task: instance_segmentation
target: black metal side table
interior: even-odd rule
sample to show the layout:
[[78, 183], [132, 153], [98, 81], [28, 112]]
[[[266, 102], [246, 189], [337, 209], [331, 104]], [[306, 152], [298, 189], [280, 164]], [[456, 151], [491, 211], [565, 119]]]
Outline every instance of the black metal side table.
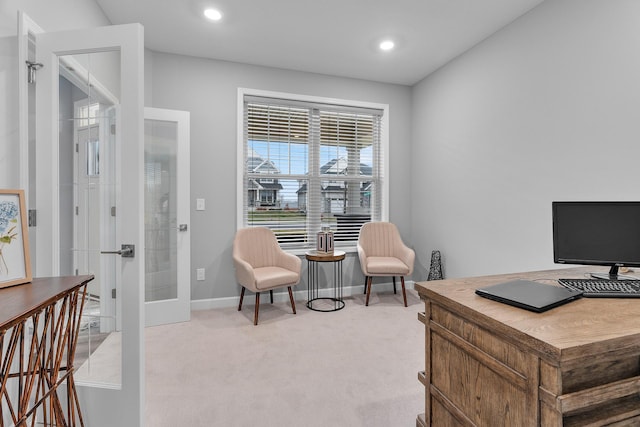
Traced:
[[[306, 258], [308, 262], [308, 301], [306, 305], [310, 310], [325, 312], [336, 311], [344, 308], [345, 304], [343, 300], [342, 262], [345, 258], [346, 253], [344, 251], [334, 250], [336, 251], [326, 253], [314, 251], [305, 252]], [[318, 263], [329, 262], [333, 263], [333, 297], [319, 297], [318, 272]]]

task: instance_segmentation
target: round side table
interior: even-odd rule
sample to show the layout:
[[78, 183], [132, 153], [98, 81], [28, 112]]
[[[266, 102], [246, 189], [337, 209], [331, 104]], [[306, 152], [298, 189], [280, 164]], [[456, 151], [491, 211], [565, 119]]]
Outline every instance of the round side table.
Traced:
[[[305, 256], [308, 262], [308, 301], [306, 305], [310, 310], [325, 312], [336, 311], [344, 308], [345, 304], [343, 300], [342, 267], [342, 262], [345, 258], [346, 253], [344, 251], [334, 250], [333, 252], [323, 253], [325, 252], [312, 251], [306, 252]], [[333, 264], [333, 297], [319, 297], [318, 272], [318, 265], [325, 262], [329, 262]]]

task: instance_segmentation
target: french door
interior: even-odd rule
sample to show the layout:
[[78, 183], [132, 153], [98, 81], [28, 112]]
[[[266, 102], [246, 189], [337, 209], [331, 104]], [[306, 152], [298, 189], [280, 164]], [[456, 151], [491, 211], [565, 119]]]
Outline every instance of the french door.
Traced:
[[190, 145], [189, 112], [154, 108], [145, 108], [145, 151], [144, 155], [145, 207], [145, 325], [150, 326], [186, 321], [190, 320], [190, 232], [189, 228], [190, 208], [190, 173], [189, 168], [190, 156], [189, 151]]
[[86, 361], [76, 363], [76, 382], [85, 424], [93, 426], [144, 426], [144, 286], [145, 282], [144, 217], [143, 51], [144, 47], [143, 28], [136, 24], [35, 34], [35, 62], [42, 65], [37, 74], [35, 94], [36, 116], [35, 142], [29, 151], [30, 162], [29, 185], [34, 201], [30, 208], [37, 211], [37, 225], [29, 231], [35, 235], [35, 276], [48, 276], [79, 274], [94, 274], [95, 278], [88, 291], [88, 307], [94, 309], [83, 314], [81, 334], [88, 330]]

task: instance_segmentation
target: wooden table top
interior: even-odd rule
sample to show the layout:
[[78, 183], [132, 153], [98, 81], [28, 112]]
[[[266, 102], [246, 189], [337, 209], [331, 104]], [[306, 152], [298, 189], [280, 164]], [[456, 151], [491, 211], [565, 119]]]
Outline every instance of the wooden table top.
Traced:
[[0, 331], [6, 330], [12, 327], [22, 319], [63, 297], [67, 293], [72, 291], [77, 287], [93, 279], [94, 275], [87, 275], [83, 276], [52, 277], [48, 278], [35, 278], [32, 282], [0, 289]]
[[334, 262], [344, 260], [346, 255], [346, 251], [336, 250], [329, 252], [321, 252], [313, 250], [314, 251], [309, 251], [305, 253], [306, 259], [310, 261], [323, 262]]
[[582, 298], [542, 313], [532, 312], [481, 297], [476, 294], [474, 289], [516, 279], [531, 280], [558, 286], [556, 280], [560, 278], [583, 278], [587, 272], [600, 271], [600, 268], [573, 268], [468, 278], [429, 281], [416, 283], [416, 289], [421, 296], [427, 298], [476, 323], [499, 334], [509, 334], [538, 353], [553, 360], [568, 360], [591, 354], [600, 355], [609, 351], [617, 351], [621, 348], [634, 349], [640, 348], [640, 298]]

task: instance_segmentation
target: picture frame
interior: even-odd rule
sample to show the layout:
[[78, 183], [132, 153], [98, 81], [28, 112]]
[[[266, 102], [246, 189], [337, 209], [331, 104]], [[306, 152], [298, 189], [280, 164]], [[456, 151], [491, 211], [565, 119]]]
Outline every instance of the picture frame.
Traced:
[[28, 224], [24, 190], [0, 189], [0, 288], [32, 282], [32, 277], [29, 250]]

